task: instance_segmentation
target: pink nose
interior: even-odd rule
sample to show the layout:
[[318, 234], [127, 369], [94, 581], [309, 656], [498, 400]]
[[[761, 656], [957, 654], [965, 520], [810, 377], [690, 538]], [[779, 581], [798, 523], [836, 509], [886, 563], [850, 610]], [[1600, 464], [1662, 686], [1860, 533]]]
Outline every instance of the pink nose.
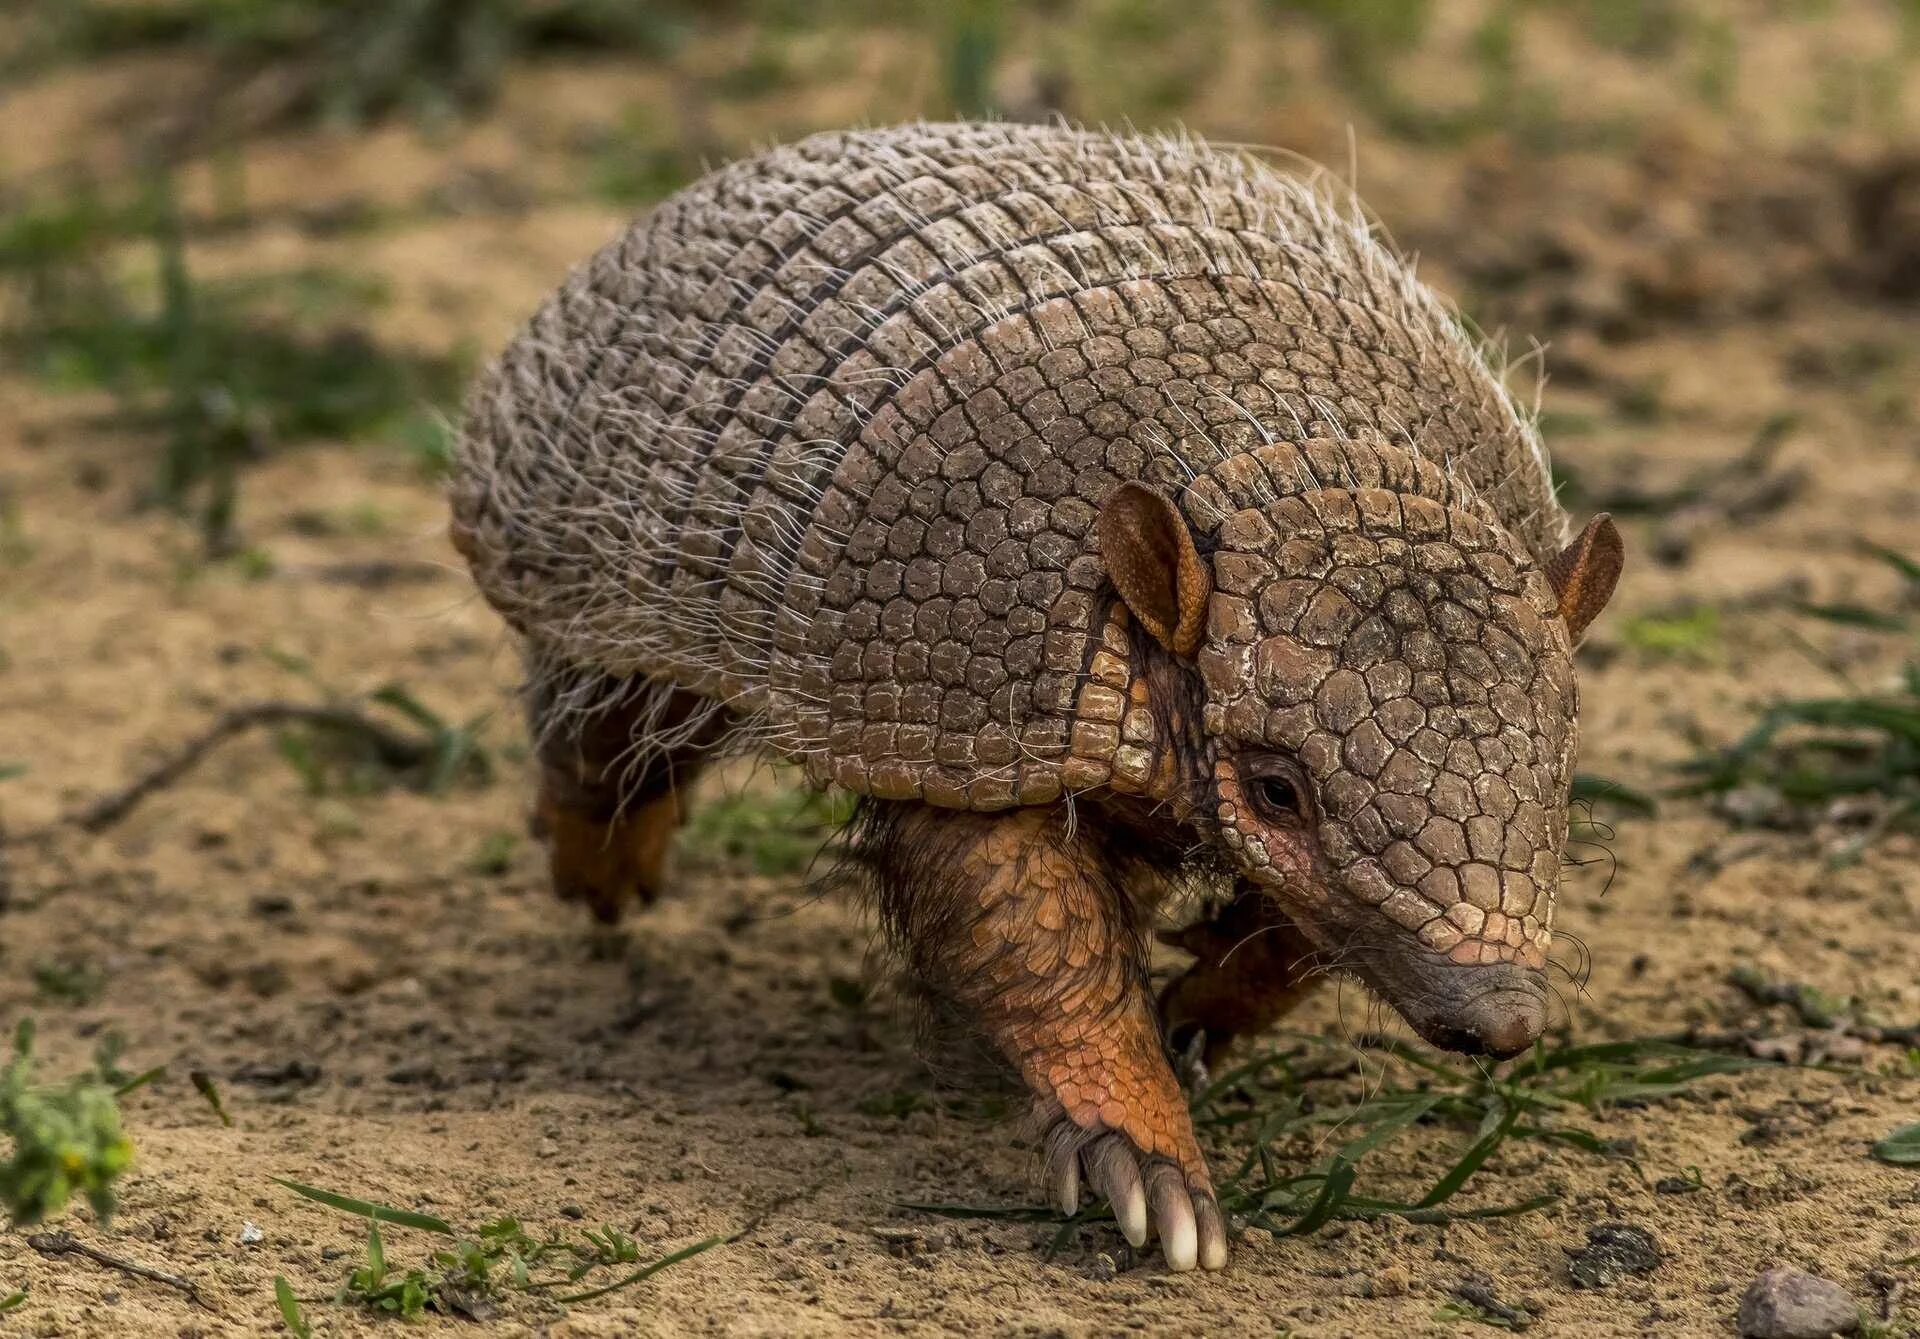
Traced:
[[1502, 990], [1474, 1000], [1435, 1030], [1430, 1040], [1450, 1050], [1469, 1055], [1486, 1054], [1498, 1059], [1506, 1059], [1526, 1051], [1544, 1030], [1546, 1019], [1545, 1001], [1540, 995], [1525, 990]]
[[1481, 1033], [1481, 1042], [1487, 1054], [1504, 1059], [1524, 1053], [1541, 1034], [1545, 1017], [1532, 1017], [1523, 1012], [1516, 1010], [1499, 1019], [1491, 1021]]

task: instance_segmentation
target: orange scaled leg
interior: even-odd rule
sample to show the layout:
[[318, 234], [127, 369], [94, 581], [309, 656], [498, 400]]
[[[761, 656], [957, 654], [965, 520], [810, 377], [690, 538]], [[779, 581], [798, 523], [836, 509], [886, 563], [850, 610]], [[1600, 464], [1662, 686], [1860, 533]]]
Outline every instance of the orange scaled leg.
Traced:
[[1233, 1039], [1263, 1031], [1292, 1009], [1311, 991], [1317, 980], [1306, 972], [1313, 948], [1302, 934], [1272, 907], [1265, 893], [1243, 887], [1213, 920], [1160, 935], [1162, 941], [1191, 952], [1196, 961], [1163, 989], [1160, 999], [1161, 1015], [1175, 1051], [1182, 1052], [1196, 1034], [1204, 1034], [1204, 1061], [1210, 1066], [1218, 1062]]
[[920, 979], [970, 1016], [1021, 1074], [1047, 1124], [1048, 1179], [1056, 1201], [1070, 1213], [1078, 1204], [1081, 1179], [1112, 1203], [1123, 1232], [1137, 1245], [1156, 1227], [1171, 1268], [1220, 1267], [1226, 1259], [1225, 1228], [1182, 1092], [1169, 1064], [1147, 979], [1138, 916], [1088, 836], [1072, 837], [1061, 812], [1029, 807], [998, 816], [911, 809], [895, 829], [880, 871], [892, 919]]

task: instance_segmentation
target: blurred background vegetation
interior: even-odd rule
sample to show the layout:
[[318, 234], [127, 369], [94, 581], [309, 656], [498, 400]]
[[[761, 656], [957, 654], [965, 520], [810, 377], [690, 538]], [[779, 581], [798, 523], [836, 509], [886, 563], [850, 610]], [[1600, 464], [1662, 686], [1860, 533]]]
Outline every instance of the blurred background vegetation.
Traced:
[[[1730, 228], [1782, 229], [1837, 265], [1850, 239], [1709, 198], [1691, 223], [1617, 185], [1594, 202], [1587, 234], [1516, 235], [1498, 216], [1557, 178], [1545, 165], [1584, 155], [1684, 170], [1709, 146], [1702, 187], [1742, 170], [1741, 145], [1789, 155], [1812, 144], [1868, 175], [1837, 193], [1841, 208], [1888, 166], [1860, 145], [1912, 144], [1920, 1], [1749, 0], [1043, 0], [340, 0], [17, 0], [0, 19], [0, 77], [13, 130], [0, 137], [0, 355], [14, 374], [81, 396], [144, 456], [137, 498], [193, 517], [210, 556], [244, 555], [237, 484], [248, 460], [311, 440], [372, 442], [428, 474], [443, 465], [463, 379], [510, 318], [420, 297], [396, 237], [456, 250], [471, 233], [421, 231], [454, 220], [512, 220], [544, 208], [601, 211], [607, 228], [732, 154], [830, 126], [961, 115], [1174, 128], [1305, 156], [1383, 180], [1401, 244], [1439, 255], [1442, 274], [1480, 324], [1576, 339], [1584, 327], [1605, 339], [1666, 306], [1691, 310], [1725, 296], [1708, 243]], [[1673, 273], [1593, 279], [1583, 254], [1640, 225], [1691, 232]], [[1440, 160], [1469, 165], [1446, 190], [1421, 182]]]

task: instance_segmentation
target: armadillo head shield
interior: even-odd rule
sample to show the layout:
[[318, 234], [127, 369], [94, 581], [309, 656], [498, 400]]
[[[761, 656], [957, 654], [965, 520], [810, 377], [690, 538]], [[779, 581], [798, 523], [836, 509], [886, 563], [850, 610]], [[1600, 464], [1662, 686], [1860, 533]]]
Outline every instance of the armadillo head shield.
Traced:
[[[1182, 500], [1210, 574], [1205, 621], [1190, 652], [1201, 682], [1211, 813], [1203, 816], [1239, 874], [1266, 891], [1334, 964], [1353, 970], [1435, 1044], [1471, 1053], [1513, 1054], [1529, 1045], [1545, 1025], [1546, 967], [1576, 737], [1577, 692], [1570, 652], [1618, 574], [1619, 539], [1604, 517], [1573, 543], [1563, 563], [1542, 562], [1434, 463], [1395, 449], [1339, 442], [1252, 452], [1191, 488]], [[1160, 627], [1178, 627], [1179, 597], [1159, 613]]]

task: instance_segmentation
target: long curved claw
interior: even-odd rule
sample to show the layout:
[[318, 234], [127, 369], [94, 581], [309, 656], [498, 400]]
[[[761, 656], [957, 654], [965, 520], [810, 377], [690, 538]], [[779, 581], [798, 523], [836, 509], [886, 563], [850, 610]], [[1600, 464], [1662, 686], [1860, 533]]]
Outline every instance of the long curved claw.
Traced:
[[1227, 1232], [1224, 1217], [1217, 1201], [1210, 1195], [1196, 1195], [1194, 1199], [1198, 1242], [1198, 1263], [1203, 1270], [1214, 1271], [1224, 1269], [1228, 1258]]
[[1045, 1167], [1044, 1175], [1052, 1203], [1061, 1214], [1071, 1217], [1079, 1210], [1081, 1181], [1079, 1150], [1083, 1133], [1069, 1123], [1061, 1122], [1054, 1125], [1046, 1138]]
[[1148, 1239], [1149, 1225], [1146, 1196], [1136, 1155], [1128, 1141], [1116, 1134], [1106, 1134], [1082, 1153], [1092, 1186], [1110, 1203], [1123, 1237], [1135, 1248], [1144, 1246]]
[[1174, 1272], [1186, 1272], [1196, 1268], [1198, 1254], [1196, 1221], [1193, 1200], [1184, 1179], [1175, 1166], [1165, 1162], [1157, 1162], [1150, 1167], [1146, 1177], [1148, 1198], [1152, 1206], [1153, 1218], [1168, 1268]]
[[1057, 1114], [1044, 1139], [1044, 1182], [1050, 1199], [1059, 1211], [1070, 1216], [1083, 1206], [1088, 1195], [1108, 1201], [1123, 1237], [1137, 1249], [1157, 1235], [1169, 1271], [1221, 1270], [1229, 1257], [1226, 1220], [1210, 1188], [1190, 1182], [1177, 1164], [1161, 1156], [1143, 1154], [1126, 1136], [1116, 1131], [1083, 1130]]

